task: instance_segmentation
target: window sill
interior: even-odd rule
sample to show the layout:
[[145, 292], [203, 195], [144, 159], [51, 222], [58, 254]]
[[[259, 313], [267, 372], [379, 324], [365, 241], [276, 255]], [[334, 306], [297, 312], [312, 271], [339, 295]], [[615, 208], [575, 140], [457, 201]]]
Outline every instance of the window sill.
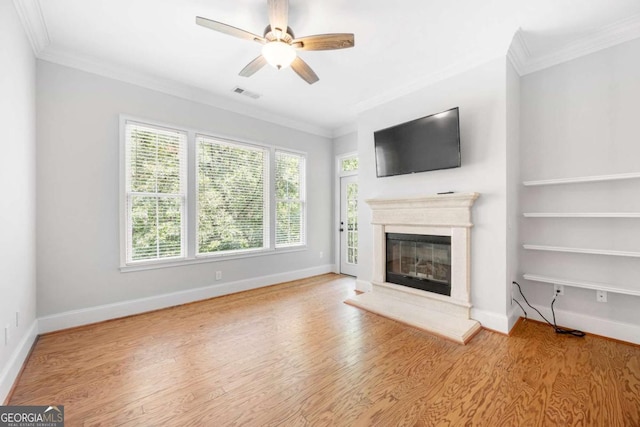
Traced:
[[191, 258], [176, 259], [165, 261], [150, 261], [120, 266], [120, 273], [150, 270], [183, 266], [239, 259], [282, 254], [287, 253], [306, 251], [307, 249], [305, 244], [300, 246], [294, 246], [275, 249], [266, 249], [249, 252], [223, 254], [215, 255], [202, 255]]

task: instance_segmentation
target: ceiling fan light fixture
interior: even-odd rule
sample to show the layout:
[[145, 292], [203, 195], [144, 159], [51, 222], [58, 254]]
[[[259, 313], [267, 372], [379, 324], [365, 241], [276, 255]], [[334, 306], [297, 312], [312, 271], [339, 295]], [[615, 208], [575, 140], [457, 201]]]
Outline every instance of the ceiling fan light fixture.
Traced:
[[294, 61], [297, 55], [295, 49], [289, 44], [278, 40], [272, 41], [265, 44], [262, 49], [262, 54], [269, 64], [278, 69], [286, 68]]

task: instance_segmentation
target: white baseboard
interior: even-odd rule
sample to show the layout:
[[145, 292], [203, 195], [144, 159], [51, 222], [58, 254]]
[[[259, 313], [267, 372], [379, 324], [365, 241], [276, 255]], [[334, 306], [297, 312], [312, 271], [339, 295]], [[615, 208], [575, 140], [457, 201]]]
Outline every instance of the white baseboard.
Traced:
[[373, 288], [371, 282], [359, 279], [356, 280], [356, 285], [355, 289], [358, 291], [363, 292], [371, 292]]
[[333, 272], [334, 267], [333, 263], [321, 266], [232, 282], [219, 284], [167, 294], [109, 304], [55, 314], [39, 318], [39, 333], [46, 333], [113, 319], [193, 302], [290, 281]]
[[472, 307], [470, 317], [475, 320], [481, 323], [482, 327], [505, 334], [509, 334], [509, 325], [510, 321], [508, 316], [501, 314], [479, 309]]
[[4, 367], [0, 373], [0, 405], [4, 402], [8, 395], [29, 354], [29, 353], [38, 334], [38, 321], [34, 320], [30, 328], [22, 339]]
[[[568, 328], [580, 330], [588, 334], [589, 333], [627, 342], [640, 345], [640, 325], [620, 322], [616, 321], [563, 310], [554, 309], [556, 316], [556, 322], [558, 326]], [[534, 304], [533, 306], [541, 312], [548, 320], [552, 321], [552, 315], [550, 307], [544, 307]], [[533, 310], [525, 306], [529, 318], [544, 322], [540, 315]]]

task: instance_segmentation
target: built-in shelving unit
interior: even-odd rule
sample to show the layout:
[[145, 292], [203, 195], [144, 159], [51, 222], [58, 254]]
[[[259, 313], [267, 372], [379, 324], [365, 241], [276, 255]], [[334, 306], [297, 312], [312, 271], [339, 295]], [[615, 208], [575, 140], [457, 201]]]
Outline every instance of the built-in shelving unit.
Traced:
[[522, 182], [526, 186], [539, 186], [550, 185], [569, 184], [593, 182], [633, 179], [640, 179], [640, 173], [626, 173], [622, 174], [578, 177], [553, 179], [532, 181], [528, 181]]
[[[640, 296], [640, 290], [632, 290], [613, 285], [593, 282], [566, 279], [527, 273], [522, 276], [528, 280], [545, 283], [629, 295]], [[563, 218], [567, 219], [586, 218], [594, 218], [627, 219], [640, 218], [640, 212], [528, 212], [522, 214], [526, 218], [539, 218], [544, 219]], [[582, 254], [634, 258], [640, 258], [640, 252], [602, 249], [568, 247], [530, 244], [524, 243], [523, 248], [527, 250]], [[572, 184], [627, 180], [632, 179], [640, 179], [640, 173], [624, 173], [620, 174], [552, 179], [523, 182], [524, 186], [529, 187], [568, 184]]]
[[573, 213], [557, 213], [535, 212], [529, 213], [523, 213], [523, 216], [529, 218], [640, 218], [640, 213], [633, 212], [613, 213], [615, 212], [607, 213], [601, 212], [599, 213], [595, 212]]
[[583, 281], [575, 281], [532, 274], [527, 273], [522, 276], [528, 280], [552, 284], [562, 285], [572, 287], [596, 290], [621, 294], [640, 296], [640, 290], [632, 290], [619, 287], [613, 285]]
[[625, 257], [636, 257], [640, 258], [640, 252], [594, 249], [577, 248], [563, 247], [539, 245], [524, 244], [523, 247], [528, 250], [547, 251], [555, 252], [576, 253], [584, 254], [601, 255]]

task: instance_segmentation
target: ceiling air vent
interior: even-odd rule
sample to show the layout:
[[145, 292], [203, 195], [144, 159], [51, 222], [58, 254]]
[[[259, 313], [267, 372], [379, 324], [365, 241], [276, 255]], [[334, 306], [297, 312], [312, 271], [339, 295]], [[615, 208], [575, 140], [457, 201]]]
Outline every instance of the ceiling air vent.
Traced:
[[234, 93], [249, 97], [253, 99], [259, 99], [261, 95], [257, 93], [246, 90], [237, 86], [232, 89]]

